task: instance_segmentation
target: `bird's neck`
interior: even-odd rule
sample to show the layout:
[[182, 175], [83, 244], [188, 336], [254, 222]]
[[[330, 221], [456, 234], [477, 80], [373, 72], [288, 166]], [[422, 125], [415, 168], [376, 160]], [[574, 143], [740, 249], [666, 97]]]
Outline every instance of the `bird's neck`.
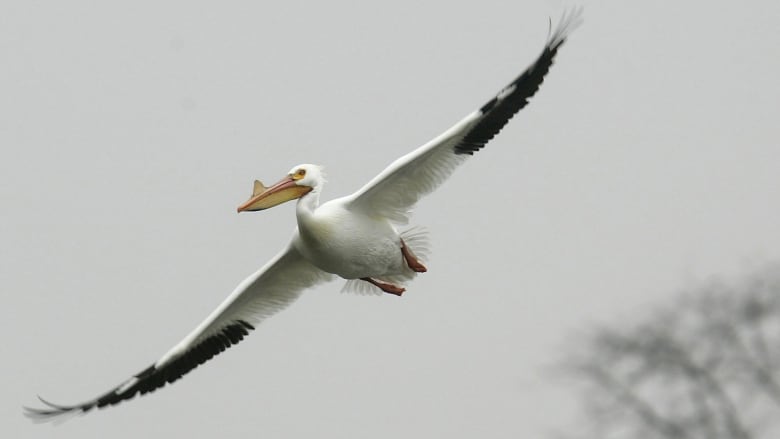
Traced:
[[298, 199], [296, 206], [296, 214], [299, 225], [307, 223], [311, 221], [314, 214], [314, 212], [319, 205], [319, 201], [320, 191], [319, 187], [315, 187], [312, 191]]

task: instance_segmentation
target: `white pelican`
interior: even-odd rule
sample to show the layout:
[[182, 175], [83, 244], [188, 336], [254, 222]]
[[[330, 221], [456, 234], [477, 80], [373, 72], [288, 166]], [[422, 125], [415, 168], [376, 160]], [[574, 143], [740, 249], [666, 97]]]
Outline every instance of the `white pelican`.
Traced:
[[427, 270], [412, 249], [415, 236], [398, 232], [395, 225], [405, 223], [410, 210], [420, 198], [440, 185], [456, 167], [483, 147], [535, 94], [552, 64], [558, 50], [581, 20], [581, 9], [576, 9], [563, 16], [555, 31], [550, 34], [542, 52], [532, 65], [480, 108], [431, 141], [398, 159], [354, 194], [319, 205], [319, 198], [324, 182], [320, 166], [309, 164], [297, 165], [277, 183], [267, 188], [257, 181], [250, 199], [237, 208], [239, 212], [263, 210], [297, 198], [296, 212], [298, 227], [289, 245], [262, 268], [247, 278], [194, 330], [153, 364], [97, 398], [75, 405], [57, 405], [41, 399], [47, 408], [25, 408], [25, 415], [38, 420], [49, 420], [61, 415], [81, 413], [119, 403], [136, 395], [148, 393], [175, 381], [198, 366], [241, 340], [263, 320], [292, 303], [304, 290], [337, 275], [353, 283], [400, 296], [405, 289], [399, 284]]

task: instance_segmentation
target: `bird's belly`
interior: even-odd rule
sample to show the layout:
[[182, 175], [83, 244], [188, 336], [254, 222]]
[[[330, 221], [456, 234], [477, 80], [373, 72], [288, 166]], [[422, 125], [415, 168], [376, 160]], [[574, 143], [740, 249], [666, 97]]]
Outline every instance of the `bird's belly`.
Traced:
[[357, 224], [346, 221], [335, 221], [321, 227], [299, 227], [299, 235], [295, 242], [296, 247], [308, 261], [324, 271], [336, 274], [346, 279], [356, 279], [364, 277], [379, 277], [401, 273], [404, 269], [403, 258], [400, 248], [400, 238], [390, 224], [382, 222]]

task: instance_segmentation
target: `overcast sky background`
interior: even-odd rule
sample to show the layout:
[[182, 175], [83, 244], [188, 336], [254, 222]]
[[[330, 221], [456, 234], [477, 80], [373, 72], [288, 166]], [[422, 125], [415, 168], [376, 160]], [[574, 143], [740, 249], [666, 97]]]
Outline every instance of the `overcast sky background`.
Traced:
[[57, 426], [34, 425], [21, 415], [21, 405], [36, 405], [36, 393], [60, 403], [74, 403], [97, 396], [150, 364], [200, 322], [243, 279], [284, 246], [294, 227], [293, 203], [266, 212], [236, 215], [235, 207], [249, 196], [253, 179], [273, 182], [302, 161], [325, 165], [329, 178], [323, 200], [353, 192], [400, 155], [431, 139], [490, 98], [539, 54], [548, 32], [548, 20], [575, 3], [549, 0], [513, 2], [258, 2], [4, 2], [0, 19], [0, 278], [3, 349], [0, 425], [5, 437], [217, 437], [407, 437], [494, 438], [543, 437], [577, 428], [574, 392], [549, 370], [568, 341], [595, 324], [626, 322], [685, 286], [717, 276], [729, 278], [780, 258], [780, 123], [780, 3], [723, 1], [585, 2], [585, 22], [564, 46], [538, 94], [495, 140], [418, 207], [413, 223], [429, 226], [434, 244], [428, 272], [411, 284], [402, 298], [340, 294], [341, 282], [319, 287], [257, 329], [253, 335], [168, 388]]

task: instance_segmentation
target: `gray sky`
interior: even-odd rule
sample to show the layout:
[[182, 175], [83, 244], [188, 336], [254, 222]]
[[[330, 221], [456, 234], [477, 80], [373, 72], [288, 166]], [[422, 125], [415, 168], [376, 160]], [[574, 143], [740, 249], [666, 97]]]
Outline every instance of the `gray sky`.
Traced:
[[[430, 228], [434, 245], [428, 273], [415, 280], [401, 299], [340, 294], [340, 281], [310, 291], [289, 309], [263, 324], [244, 342], [157, 393], [56, 426], [58, 438], [252, 435], [256, 437], [540, 437], [573, 427], [572, 392], [551, 378], [548, 368], [568, 339], [595, 323], [624, 319], [688, 284], [714, 276], [731, 276], [780, 257], [779, 152], [780, 76], [780, 3], [763, 1], [744, 4], [724, 1], [628, 2], [615, 0], [586, 3], [584, 24], [568, 41], [534, 101], [490, 144], [417, 209], [413, 222]], [[323, 200], [352, 192], [398, 157], [435, 136], [488, 99], [535, 58], [546, 39], [549, 15], [557, 18], [570, 1], [392, 2], [383, 7], [362, 2], [239, 2], [126, 2], [122, 7], [101, 2], [5, 2], [0, 19], [0, 199], [0, 284], [2, 291], [3, 374], [0, 425], [16, 438], [49, 437], [52, 426], [32, 424], [21, 416], [21, 404], [36, 404], [35, 394], [68, 404], [92, 398], [147, 366], [193, 328], [243, 279], [283, 247], [294, 227], [293, 203], [262, 213], [236, 215], [234, 208], [250, 194], [252, 180], [275, 181], [298, 162], [324, 164], [330, 177]]]

